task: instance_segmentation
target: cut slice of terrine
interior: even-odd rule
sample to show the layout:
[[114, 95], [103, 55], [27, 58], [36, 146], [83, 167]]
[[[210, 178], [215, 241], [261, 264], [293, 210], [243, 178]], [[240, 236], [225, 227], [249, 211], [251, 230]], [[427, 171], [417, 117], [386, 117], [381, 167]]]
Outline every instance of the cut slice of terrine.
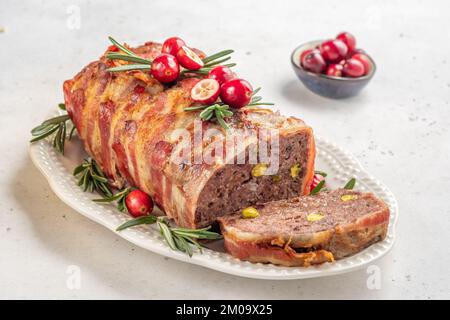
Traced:
[[259, 215], [254, 218], [244, 218], [241, 211], [229, 216], [218, 218], [224, 238], [226, 250], [236, 258], [253, 262], [270, 263], [287, 266], [306, 266], [333, 261], [356, 253], [376, 242], [383, 240], [387, 232], [389, 220], [389, 210], [386, 204], [371, 193], [364, 193], [343, 189], [328, 192], [325, 191], [315, 195], [298, 197], [286, 200], [280, 200], [254, 206]]

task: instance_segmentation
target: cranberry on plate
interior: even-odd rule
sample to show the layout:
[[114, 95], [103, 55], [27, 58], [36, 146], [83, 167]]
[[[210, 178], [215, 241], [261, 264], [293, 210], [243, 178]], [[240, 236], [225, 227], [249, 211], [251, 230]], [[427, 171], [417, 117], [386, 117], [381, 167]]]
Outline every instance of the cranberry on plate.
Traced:
[[153, 209], [153, 202], [150, 196], [144, 192], [138, 189], [132, 191], [126, 196], [125, 201], [126, 206], [128, 211], [133, 217], [137, 217], [147, 215], [151, 213]]
[[324, 180], [325, 180], [325, 177], [322, 175], [318, 173], [315, 173], [310, 188], [311, 192], [314, 188], [316, 188], [319, 183]]

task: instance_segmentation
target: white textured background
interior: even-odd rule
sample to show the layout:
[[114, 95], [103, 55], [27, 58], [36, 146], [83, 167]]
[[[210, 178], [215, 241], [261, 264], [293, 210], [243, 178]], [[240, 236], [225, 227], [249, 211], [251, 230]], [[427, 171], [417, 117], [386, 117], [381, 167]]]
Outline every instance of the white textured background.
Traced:
[[[123, 1], [24, 1], [2, 0], [0, 15], [0, 182], [0, 298], [189, 298], [200, 299], [221, 298], [252, 299], [273, 298], [388, 298], [450, 298], [450, 231], [450, 208], [448, 204], [450, 188], [450, 75], [450, 2], [446, 1], [311, 1]], [[136, 247], [73, 211], [56, 198], [41, 175], [33, 166], [27, 153], [29, 130], [41, 121], [62, 99], [62, 81], [71, 77], [90, 61], [96, 59], [106, 48], [108, 34], [131, 44], [138, 44], [147, 40], [163, 41], [167, 36], [178, 35], [208, 53], [229, 47], [235, 49], [233, 60], [238, 63], [239, 73], [255, 85], [262, 85], [265, 98], [277, 103], [282, 112], [304, 118], [320, 135], [330, 138], [353, 153], [371, 173], [386, 183], [397, 196], [400, 207], [397, 242], [392, 252], [377, 263], [381, 270], [382, 282], [380, 290], [369, 290], [366, 285], [368, 275], [365, 270], [329, 278], [280, 282], [251, 280], [239, 278], [164, 258]], [[306, 91], [295, 77], [288, 58], [294, 46], [309, 40], [332, 37], [342, 29], [355, 33], [361, 47], [371, 54], [379, 66], [377, 74], [363, 93], [355, 98], [338, 101], [324, 99]], [[69, 290], [66, 285], [66, 269], [70, 264], [81, 267], [81, 290]], [[80, 29], [68, 29], [71, 5], [80, 9]]]

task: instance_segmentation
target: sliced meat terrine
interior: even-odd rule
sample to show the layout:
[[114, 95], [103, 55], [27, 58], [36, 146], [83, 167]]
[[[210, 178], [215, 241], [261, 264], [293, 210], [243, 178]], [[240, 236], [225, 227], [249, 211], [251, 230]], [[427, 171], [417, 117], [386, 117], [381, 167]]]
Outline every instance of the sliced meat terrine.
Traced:
[[[210, 145], [219, 141], [225, 144], [223, 129], [214, 122], [199, 122], [199, 111], [183, 111], [194, 103], [190, 96], [191, 89], [200, 80], [196, 78], [181, 79], [174, 86], [164, 86], [146, 72], [138, 71], [111, 73], [106, 70], [113, 62], [102, 56], [99, 61], [92, 62], [72, 79], [65, 81], [63, 88], [67, 111], [77, 129], [78, 135], [83, 142], [85, 149], [100, 166], [113, 185], [119, 188], [125, 185], [135, 186], [152, 196], [161, 209], [180, 226], [194, 228], [202, 227], [213, 223], [218, 216], [231, 213], [242, 208], [256, 203], [289, 198], [303, 194], [308, 194], [313, 176], [315, 150], [312, 129], [296, 118], [282, 116], [265, 109], [255, 108], [245, 108], [235, 112], [233, 117], [227, 120], [230, 125], [229, 136], [242, 137], [242, 130], [249, 132], [242, 144], [245, 154], [260, 137], [260, 129], [279, 129], [279, 171], [271, 175], [251, 174], [258, 162], [232, 163], [218, 159], [212, 163], [179, 163], [173, 158], [185, 145], [173, 135], [180, 129], [185, 129], [193, 136], [198, 121], [201, 134], [210, 129], [216, 129], [217, 134], [210, 136], [201, 143], [204, 151]], [[143, 57], [154, 58], [161, 52], [161, 45], [150, 42], [132, 50]], [[189, 157], [195, 159], [196, 149], [192, 148]]]
[[364, 193], [343, 189], [328, 192], [324, 191], [318, 194], [271, 202], [253, 207], [258, 211], [259, 216], [251, 219], [244, 219], [241, 212], [218, 219], [222, 230], [227, 251], [237, 258], [254, 262], [270, 263], [287, 266], [306, 266], [328, 262], [348, 256], [358, 252], [376, 242], [383, 240], [386, 236], [389, 219], [389, 210], [385, 203], [370, 193]]

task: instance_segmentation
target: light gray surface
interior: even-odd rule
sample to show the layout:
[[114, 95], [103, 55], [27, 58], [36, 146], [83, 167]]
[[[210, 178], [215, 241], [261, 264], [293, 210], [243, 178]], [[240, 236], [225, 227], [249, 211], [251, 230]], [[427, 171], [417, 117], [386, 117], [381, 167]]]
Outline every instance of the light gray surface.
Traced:
[[[202, 299], [221, 298], [252, 299], [273, 298], [409, 298], [450, 298], [449, 262], [450, 210], [447, 201], [450, 188], [449, 158], [450, 92], [450, 51], [449, 20], [450, 4], [446, 1], [376, 1], [315, 2], [307, 1], [224, 1], [217, 5], [212, 1], [140, 1], [133, 4], [108, 1], [21, 1], [3, 0], [0, 15], [0, 32], [2, 70], [0, 74], [0, 154], [0, 298], [185, 298]], [[277, 103], [282, 112], [304, 118], [320, 135], [330, 138], [353, 153], [371, 173], [386, 183], [396, 195], [400, 206], [400, 219], [397, 231], [398, 239], [393, 251], [377, 263], [381, 271], [381, 289], [368, 289], [366, 270], [329, 278], [280, 282], [243, 279], [168, 259], [138, 248], [78, 214], [56, 198], [39, 172], [33, 167], [27, 153], [30, 128], [39, 123], [62, 98], [62, 81], [71, 77], [106, 48], [108, 35], [135, 45], [150, 39], [160, 41], [169, 36], [178, 35], [207, 52], [228, 48], [236, 49], [233, 60], [238, 63], [239, 73], [255, 85], [262, 85], [265, 98]], [[378, 70], [372, 82], [360, 96], [348, 100], [332, 101], [314, 95], [301, 86], [291, 69], [289, 55], [294, 47], [308, 40], [334, 36], [340, 30], [349, 30], [357, 36], [360, 46], [368, 51], [378, 63]], [[67, 267], [77, 265], [81, 271], [81, 290], [70, 290], [67, 286]], [[75, 12], [80, 9], [80, 29], [70, 29], [74, 24], [68, 11]]]

